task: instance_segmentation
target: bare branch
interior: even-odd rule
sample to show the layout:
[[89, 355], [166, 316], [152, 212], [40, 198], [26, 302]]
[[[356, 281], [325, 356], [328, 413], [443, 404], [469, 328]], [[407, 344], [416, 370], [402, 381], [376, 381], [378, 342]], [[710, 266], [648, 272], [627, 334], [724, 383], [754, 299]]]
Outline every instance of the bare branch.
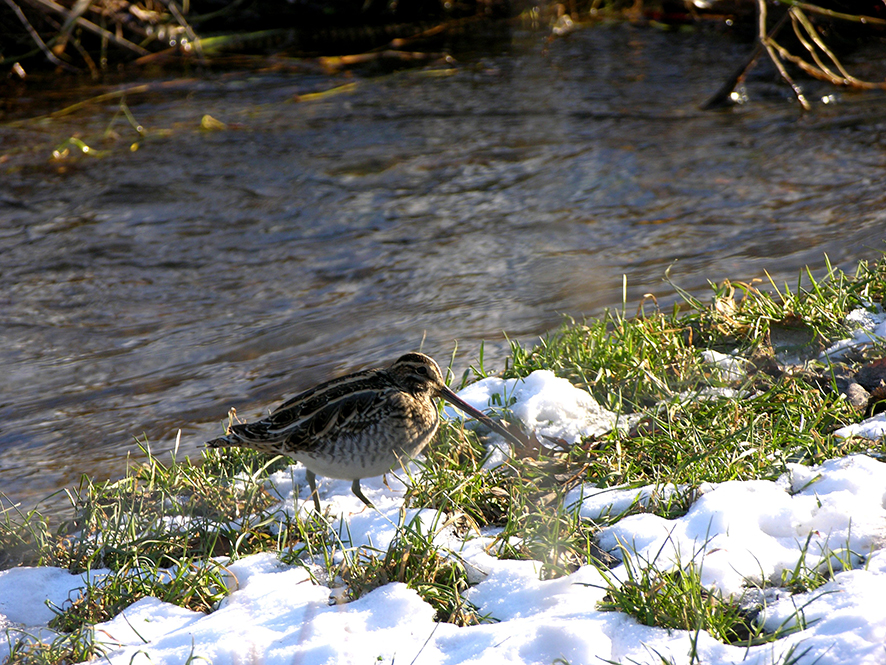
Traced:
[[[77, 25], [106, 39], [118, 46], [129, 50], [140, 55], [148, 55], [150, 52], [142, 47], [113, 33], [102, 28], [86, 19], [80, 17], [76, 19]], [[29, 4], [42, 9], [47, 9], [68, 18], [71, 12], [62, 6], [51, 0], [26, 0]], [[12, 0], [6, 0], [6, 2], [11, 4]]]
[[823, 8], [819, 6], [793, 0], [778, 0], [782, 4], [786, 4], [800, 9], [837, 19], [867, 24], [882, 25], [886, 25], [886, 19], [882, 19], [874, 17], [842, 13]]
[[176, 20], [184, 29], [190, 41], [197, 53], [198, 57], [201, 61], [205, 60], [200, 40], [177, 6], [174, 0], [161, 0], [166, 6]]
[[53, 53], [42, 39], [13, 0], [4, 0], [10, 7], [22, 23], [34, 41], [52, 63], [69, 71], [78, 72], [76, 68], [61, 60]]
[[797, 86], [788, 74], [779, 56], [782, 49], [775, 40], [770, 38], [767, 33], [766, 26], [767, 12], [765, 0], [757, 0], [759, 16], [758, 17], [758, 39], [763, 45], [779, 72], [783, 79], [791, 86], [798, 101], [804, 110], [811, 110], [811, 105], [803, 94], [799, 86]]

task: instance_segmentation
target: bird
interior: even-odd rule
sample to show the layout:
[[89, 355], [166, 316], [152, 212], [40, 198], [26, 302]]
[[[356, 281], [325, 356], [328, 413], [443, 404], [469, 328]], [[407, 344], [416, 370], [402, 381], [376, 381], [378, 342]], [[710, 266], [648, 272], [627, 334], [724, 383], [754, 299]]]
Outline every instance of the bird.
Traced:
[[439, 411], [435, 400], [443, 398], [517, 446], [521, 443], [512, 432], [460, 398], [447, 386], [438, 364], [430, 357], [418, 351], [404, 354], [387, 367], [360, 371], [322, 383], [285, 401], [265, 418], [254, 422], [230, 425], [225, 435], [205, 443], [208, 448], [238, 447], [248, 448], [271, 454], [280, 454], [301, 462], [307, 468], [306, 475], [317, 514], [321, 511], [316, 485], [316, 475], [352, 481], [351, 490], [366, 506], [373, 507], [360, 488], [361, 479], [385, 474], [403, 459], [418, 456], [433, 439], [439, 427]]

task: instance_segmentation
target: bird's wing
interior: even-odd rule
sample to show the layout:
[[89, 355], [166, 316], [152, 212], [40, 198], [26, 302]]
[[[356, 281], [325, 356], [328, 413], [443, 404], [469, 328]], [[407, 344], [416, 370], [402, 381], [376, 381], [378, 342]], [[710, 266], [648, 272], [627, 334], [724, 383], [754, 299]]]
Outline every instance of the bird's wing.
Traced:
[[379, 370], [365, 370], [324, 382], [285, 401], [272, 412], [271, 416], [294, 410], [312, 412], [326, 404], [352, 391], [367, 388], [371, 385], [377, 385], [380, 379], [377, 375]]
[[267, 419], [254, 423], [233, 426], [232, 432], [244, 438], [256, 437], [265, 441], [271, 440], [283, 443], [283, 448], [288, 451], [309, 450], [331, 433], [341, 435], [350, 432], [357, 433], [382, 419], [384, 415], [384, 405], [390, 398], [387, 392], [372, 388], [357, 390], [352, 389], [337, 395], [327, 395], [327, 399], [293, 403], [287, 408], [282, 407], [271, 414]]

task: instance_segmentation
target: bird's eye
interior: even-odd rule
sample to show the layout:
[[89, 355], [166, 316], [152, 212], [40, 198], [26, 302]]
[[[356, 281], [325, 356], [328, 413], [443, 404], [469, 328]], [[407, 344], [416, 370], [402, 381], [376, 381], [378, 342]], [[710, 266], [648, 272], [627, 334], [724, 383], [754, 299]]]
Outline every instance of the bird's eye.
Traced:
[[427, 367], [423, 366], [420, 366], [416, 368], [417, 373], [426, 376], [428, 375], [428, 371]]

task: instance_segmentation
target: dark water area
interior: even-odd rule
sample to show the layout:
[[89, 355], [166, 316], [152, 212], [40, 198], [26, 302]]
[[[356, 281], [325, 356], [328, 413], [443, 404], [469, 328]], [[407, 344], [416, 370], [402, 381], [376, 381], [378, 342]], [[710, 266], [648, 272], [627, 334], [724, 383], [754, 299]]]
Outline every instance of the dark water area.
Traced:
[[[101, 479], [121, 474], [129, 456], [141, 458], [134, 438], [146, 435], [154, 451], [170, 450], [180, 428], [183, 453], [196, 456], [199, 444], [220, 432], [228, 408], [252, 418], [281, 399], [339, 373], [383, 363], [419, 346], [445, 364], [456, 346], [458, 372], [475, 361], [485, 340], [488, 366], [502, 363], [509, 338], [530, 342], [569, 315], [579, 318], [621, 304], [623, 274], [630, 304], [651, 292], [665, 304], [676, 299], [664, 272], [685, 289], [704, 295], [707, 280], [773, 278], [795, 284], [804, 265], [821, 274], [825, 255], [843, 268], [880, 255], [886, 231], [886, 101], [881, 93], [851, 94], [810, 86], [816, 109], [802, 116], [787, 90], [762, 73], [748, 83], [749, 103], [721, 111], [697, 110], [751, 48], [724, 35], [669, 33], [625, 26], [582, 31], [548, 45], [544, 35], [522, 33], [488, 51], [459, 55], [455, 64], [369, 76], [276, 71], [214, 73], [128, 95], [125, 103], [148, 134], [141, 140], [121, 115], [117, 98], [57, 118], [0, 127], [0, 491], [27, 506], [86, 474]], [[105, 154], [52, 160], [51, 150], [74, 135]], [[200, 131], [205, 114], [226, 124], [226, 130]], [[71, 89], [65, 104], [99, 94]], [[308, 94], [346, 84], [337, 94], [304, 98]]]

